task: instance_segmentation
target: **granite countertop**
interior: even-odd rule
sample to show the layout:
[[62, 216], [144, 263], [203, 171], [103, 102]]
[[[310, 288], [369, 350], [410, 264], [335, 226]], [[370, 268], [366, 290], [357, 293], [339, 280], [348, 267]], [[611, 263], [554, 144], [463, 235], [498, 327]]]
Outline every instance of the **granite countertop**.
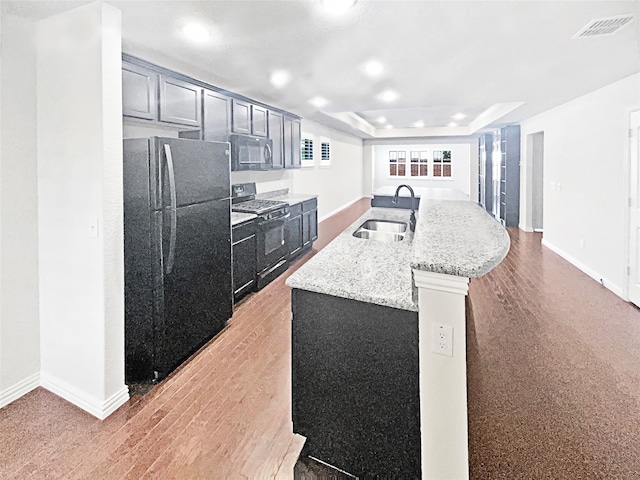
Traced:
[[412, 311], [417, 311], [417, 304], [414, 298], [414, 289], [412, 285], [411, 254], [414, 234], [408, 230], [403, 240], [398, 242], [390, 243], [353, 237], [353, 233], [365, 220], [373, 218], [409, 222], [409, 214], [408, 210], [384, 208], [372, 208], [349, 227], [287, 279], [286, 284], [291, 287]]
[[256, 194], [256, 198], [262, 199], [266, 199], [282, 201], [289, 203], [289, 205], [294, 205], [318, 197], [318, 195], [314, 194], [297, 194], [291, 193], [286, 189], [285, 189], [262, 193], [257, 195]]
[[411, 267], [415, 269], [465, 277], [479, 277], [489, 272], [503, 260], [509, 250], [510, 242], [508, 234], [503, 226], [478, 205], [468, 201], [447, 201], [429, 200], [421, 204], [411, 259]]
[[[416, 198], [440, 199], [441, 200], [469, 200], [469, 196], [457, 188], [430, 187], [418, 187], [413, 189]], [[394, 196], [397, 187], [393, 186], [384, 186], [377, 189], [373, 192], [373, 196]], [[399, 197], [410, 197], [410, 193], [408, 189], [404, 188], [399, 191]]]
[[231, 225], [232, 227], [255, 218], [258, 218], [256, 214], [237, 212], [231, 212]]
[[367, 212], [298, 270], [285, 282], [291, 287], [417, 312], [417, 292], [413, 282], [412, 269], [466, 277], [476, 277], [484, 275], [501, 262], [506, 255], [510, 245], [509, 237], [505, 229], [482, 208], [470, 201], [422, 199], [415, 235], [409, 232], [401, 242], [387, 243], [353, 237], [353, 233], [365, 220], [373, 218], [391, 220], [408, 221], [409, 212], [405, 209], [373, 208]]

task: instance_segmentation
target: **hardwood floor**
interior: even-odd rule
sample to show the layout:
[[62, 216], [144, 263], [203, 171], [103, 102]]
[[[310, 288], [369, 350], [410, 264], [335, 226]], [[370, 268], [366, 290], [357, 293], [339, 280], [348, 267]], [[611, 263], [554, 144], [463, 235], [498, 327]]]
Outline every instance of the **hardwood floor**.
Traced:
[[0, 478], [5, 479], [138, 479], [151, 478], [164, 479], [293, 478], [293, 468], [304, 442], [303, 438], [292, 433], [291, 415], [290, 348], [290, 290], [285, 284], [286, 278], [369, 208], [370, 199], [363, 199], [319, 225], [319, 237], [312, 249], [285, 273], [261, 291], [251, 295], [237, 305], [228, 327], [191, 359], [145, 395], [135, 397], [102, 422], [44, 389], [39, 388], [0, 410]]
[[[471, 479], [640, 479], [640, 312], [540, 245], [541, 235], [509, 229], [513, 245], [506, 260], [488, 275], [471, 281], [468, 302], [471, 312], [468, 324], [469, 439]], [[304, 439], [293, 434], [290, 418], [290, 291], [284, 279], [369, 208], [365, 198], [319, 225], [319, 239], [311, 250], [275, 282], [239, 303], [228, 327], [181, 368], [142, 397], [138, 395], [102, 422], [40, 387], [0, 411], [0, 479], [144, 479], [290, 478]]]

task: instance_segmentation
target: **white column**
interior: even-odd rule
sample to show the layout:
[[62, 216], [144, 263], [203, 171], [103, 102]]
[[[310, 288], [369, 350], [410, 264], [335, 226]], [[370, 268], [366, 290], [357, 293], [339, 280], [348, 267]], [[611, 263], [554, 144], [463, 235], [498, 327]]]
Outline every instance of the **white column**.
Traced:
[[[419, 330], [421, 435], [422, 479], [437, 480], [451, 479], [460, 480], [469, 478], [468, 451], [466, 362], [466, 342], [465, 297], [468, 291], [469, 278], [414, 270], [414, 280], [419, 292]], [[453, 343], [452, 356], [432, 352], [432, 324], [449, 326], [453, 328]]]

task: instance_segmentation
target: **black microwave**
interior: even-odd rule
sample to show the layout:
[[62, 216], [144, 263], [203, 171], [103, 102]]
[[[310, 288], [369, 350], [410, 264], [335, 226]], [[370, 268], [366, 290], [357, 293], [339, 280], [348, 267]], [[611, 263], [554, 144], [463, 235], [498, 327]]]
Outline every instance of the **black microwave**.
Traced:
[[239, 134], [230, 134], [229, 141], [231, 145], [231, 168], [233, 171], [244, 170], [268, 170], [272, 169], [272, 140], [255, 136]]

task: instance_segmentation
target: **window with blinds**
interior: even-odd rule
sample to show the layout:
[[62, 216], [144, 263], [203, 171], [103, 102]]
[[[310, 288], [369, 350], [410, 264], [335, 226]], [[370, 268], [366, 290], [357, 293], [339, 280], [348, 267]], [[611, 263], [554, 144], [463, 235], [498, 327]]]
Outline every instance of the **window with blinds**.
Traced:
[[330, 140], [327, 138], [320, 138], [321, 146], [321, 161], [320, 166], [329, 166], [331, 163], [331, 149]]
[[301, 138], [301, 160], [305, 161], [313, 160], [313, 140], [310, 138]]

